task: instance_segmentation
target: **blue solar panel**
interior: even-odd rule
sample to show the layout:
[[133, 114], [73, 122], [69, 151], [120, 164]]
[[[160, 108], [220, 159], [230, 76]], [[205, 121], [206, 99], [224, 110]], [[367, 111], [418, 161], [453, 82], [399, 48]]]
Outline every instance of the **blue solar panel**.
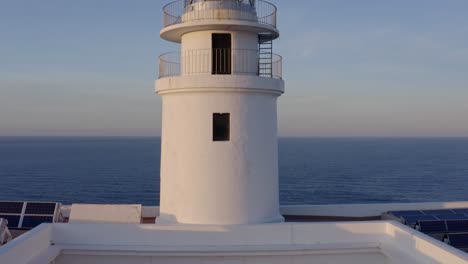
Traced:
[[451, 210], [447, 209], [448, 210], [423, 210], [423, 213], [427, 215], [437, 215], [435, 216], [444, 215], [451, 215], [455, 214], [455, 212]]
[[468, 215], [468, 209], [453, 209], [454, 212], [458, 214], [464, 214]]
[[388, 213], [393, 215], [397, 217], [413, 216], [417, 216], [424, 215], [421, 211], [417, 210], [411, 210], [407, 211], [389, 211]]
[[447, 232], [447, 229], [445, 221], [418, 221], [419, 230], [424, 233], [429, 234], [443, 234]]
[[19, 228], [18, 227], [20, 219], [20, 216], [18, 215], [0, 215], [0, 218], [6, 219], [8, 222], [8, 228], [13, 229]]
[[438, 220], [437, 218], [431, 215], [420, 215], [418, 216], [404, 216], [403, 219], [405, 220], [406, 224], [410, 225], [414, 225], [419, 221], [423, 221], [428, 220], [426, 221], [433, 220]]
[[463, 249], [468, 248], [468, 233], [463, 233], [461, 234], [449, 234], [448, 237], [450, 245], [457, 248], [461, 248]]
[[52, 223], [53, 221], [53, 217], [51, 216], [25, 216], [23, 219], [22, 228], [25, 229], [30, 229], [34, 228], [43, 223]]
[[23, 202], [0, 202], [0, 214], [22, 214]]
[[413, 227], [420, 231], [437, 239], [441, 239], [442, 237], [448, 241], [452, 246], [468, 252], [468, 208], [461, 208], [457, 209], [426, 210], [388, 211], [388, 213], [400, 218], [404, 221], [406, 225]]
[[462, 220], [467, 219], [468, 221], [468, 216], [467, 216], [463, 214], [454, 214], [452, 215], [434, 215], [440, 220]]
[[26, 209], [25, 214], [30, 214], [49, 215], [54, 215], [55, 211], [56, 203], [44, 203], [32, 202], [28, 202], [26, 206]]
[[468, 220], [448, 220], [447, 223], [448, 231], [452, 233], [463, 232], [468, 232]]

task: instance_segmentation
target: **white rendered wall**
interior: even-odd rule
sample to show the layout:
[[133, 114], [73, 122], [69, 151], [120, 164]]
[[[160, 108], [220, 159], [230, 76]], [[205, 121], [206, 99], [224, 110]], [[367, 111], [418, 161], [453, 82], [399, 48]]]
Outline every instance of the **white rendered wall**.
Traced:
[[[195, 224], [237, 224], [275, 222], [283, 221], [279, 211], [276, 102], [277, 95], [270, 93], [238, 92], [224, 92], [220, 90], [216, 92], [188, 92], [163, 95], [163, 108], [161, 178], [161, 203], [159, 223], [173, 222]], [[212, 113], [231, 113], [230, 142], [212, 142]]]
[[[271, 32], [274, 37], [278, 36], [278, 31], [274, 28], [257, 23], [254, 12], [248, 14], [256, 21], [246, 21], [244, 14], [239, 13], [240, 20], [225, 19], [227, 10], [232, 16], [232, 9], [209, 8], [213, 3], [204, 3], [193, 7], [193, 12], [188, 12], [181, 18], [184, 23], [169, 26], [161, 31], [161, 38], [181, 43], [181, 76], [161, 79], [156, 82], [158, 94], [162, 96], [163, 106], [161, 160], [161, 200], [159, 223], [209, 224], [222, 225], [274, 222], [280, 222], [284, 220], [279, 211], [278, 158], [276, 100], [284, 91], [284, 82], [277, 79], [258, 77], [258, 32]], [[214, 33], [231, 34], [231, 75], [212, 75], [213, 61], [212, 37]], [[226, 142], [213, 142], [213, 113], [230, 113], [230, 140]], [[220, 63], [222, 68], [226, 67], [224, 63]], [[205, 21], [198, 18], [210, 18]]]
[[[277, 129], [276, 98], [284, 92], [284, 83], [280, 80], [258, 77], [258, 33], [245, 30], [231, 30], [224, 29], [199, 28], [183, 34], [181, 40], [181, 76], [157, 80], [157, 90], [163, 100], [161, 172], [161, 202], [159, 223], [214, 224], [225, 225], [284, 221], [279, 212]], [[232, 75], [212, 75], [212, 37], [213, 33], [226, 33], [231, 34], [232, 59], [231, 64]], [[230, 113], [230, 142], [213, 142], [213, 113]]]
[[55, 260], [55, 264], [142, 264], [196, 264], [217, 263], [240, 264], [257, 264], [261, 263], [276, 264], [293, 264], [297, 263], [318, 264], [408, 264], [406, 263], [394, 262], [380, 252], [360, 252], [358, 253], [338, 253], [334, 255], [330, 254], [315, 255], [263, 256], [233, 257], [220, 256], [216, 257], [196, 257], [192, 256], [186, 257], [157, 257], [135, 256], [131, 257], [123, 256], [103, 256], [96, 255], [92, 256], [74, 255], [61, 255]]
[[271, 263], [298, 263], [321, 264], [327, 263], [342, 264], [356, 263], [363, 264], [468, 264], [468, 254], [460, 251], [415, 230], [392, 221], [376, 221], [372, 222], [308, 223], [291, 223], [231, 226], [165, 225], [91, 224], [44, 224], [0, 248], [0, 264], [28, 264], [61, 263], [78, 263], [82, 264], [95, 263], [148, 263], [197, 263]]
[[[228, 18], [232, 19], [249, 20], [253, 21], [258, 19], [256, 14], [253, 10], [250, 12], [245, 9], [236, 11], [237, 4], [235, 3], [233, 5], [228, 2], [221, 3], [219, 2], [212, 2], [208, 1], [202, 2], [201, 1], [197, 3], [192, 5], [191, 11], [187, 11], [183, 14], [182, 19], [183, 22], [189, 22], [195, 20], [195, 21], [202, 20], [222, 20]], [[221, 8], [222, 6], [227, 8]]]

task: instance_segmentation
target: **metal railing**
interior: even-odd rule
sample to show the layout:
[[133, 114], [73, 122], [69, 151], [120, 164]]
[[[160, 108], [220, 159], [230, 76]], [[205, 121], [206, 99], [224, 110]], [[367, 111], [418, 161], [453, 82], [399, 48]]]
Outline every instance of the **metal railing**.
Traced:
[[[282, 79], [282, 56], [273, 53], [272, 62], [272, 67], [271, 76], [269, 77], [280, 79]], [[260, 71], [260, 76], [262, 76], [262, 74]]]
[[258, 50], [242, 49], [201, 49], [199, 50], [188, 50], [177, 52], [165, 53], [159, 57], [159, 78], [170, 77], [184, 75], [213, 75], [220, 74], [243, 75], [251, 75], [272, 78], [282, 79], [282, 56], [273, 53], [271, 59], [262, 58]]
[[210, 20], [218, 20], [222, 19], [231, 20], [245, 20], [257, 22], [263, 24], [272, 26], [276, 28], [277, 20], [277, 9], [275, 5], [263, 0], [257, 0], [253, 6], [241, 2], [235, 1], [195, 1], [191, 4], [186, 0], [178, 0], [173, 2], [172, 2], [163, 7], [163, 27], [167, 27], [173, 25], [191, 21]]
[[159, 56], [159, 78], [165, 77], [178, 76], [181, 74], [180, 56], [181, 54], [177, 52], [168, 52], [170, 53], [166, 53]]

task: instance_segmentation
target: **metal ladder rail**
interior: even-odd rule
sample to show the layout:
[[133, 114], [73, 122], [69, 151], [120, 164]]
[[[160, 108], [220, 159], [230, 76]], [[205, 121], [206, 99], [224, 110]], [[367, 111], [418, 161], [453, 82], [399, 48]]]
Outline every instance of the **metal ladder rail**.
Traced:
[[271, 78], [273, 74], [272, 70], [273, 56], [273, 38], [272, 34], [259, 34], [258, 38], [259, 38], [258, 44], [259, 48], [259, 64], [258, 75], [264, 77], [269, 77]]

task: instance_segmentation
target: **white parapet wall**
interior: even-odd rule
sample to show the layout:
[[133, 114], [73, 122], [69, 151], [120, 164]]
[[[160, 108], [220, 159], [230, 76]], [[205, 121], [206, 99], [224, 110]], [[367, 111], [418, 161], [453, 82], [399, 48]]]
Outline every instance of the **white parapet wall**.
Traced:
[[51, 244], [52, 238], [53, 224], [44, 224], [17, 238], [0, 248], [0, 263], [3, 264], [49, 263], [59, 254], [60, 250]]
[[65, 264], [124, 263], [128, 264], [175, 263], [204, 263], [210, 261], [217, 263], [292, 263], [296, 261], [313, 264], [333, 263], [338, 264], [437, 264], [468, 264], [468, 255], [445, 244], [424, 235], [412, 229], [392, 221], [375, 221], [371, 222], [313, 223], [302, 224], [294, 223], [231, 226], [155, 225], [108, 224], [44, 224], [0, 249], [0, 264], [39, 264], [46, 263]]

